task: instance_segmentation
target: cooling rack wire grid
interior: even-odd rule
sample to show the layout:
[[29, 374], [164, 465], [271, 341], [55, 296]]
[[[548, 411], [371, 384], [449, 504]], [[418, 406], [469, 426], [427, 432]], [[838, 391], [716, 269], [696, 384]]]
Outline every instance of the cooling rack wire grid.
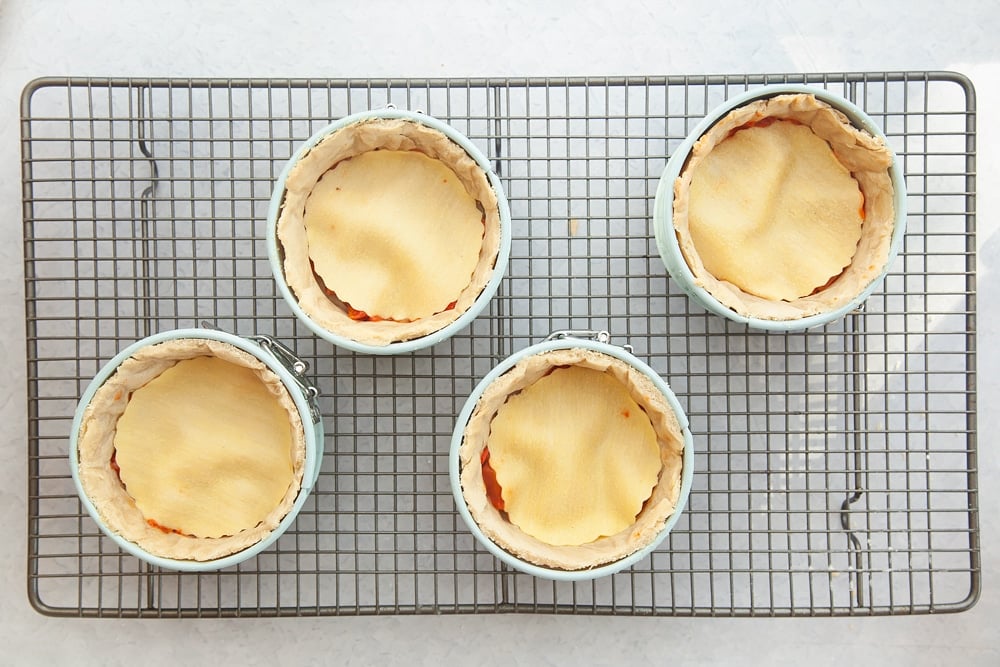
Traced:
[[[28, 586], [31, 603], [43, 613], [62, 616], [161, 617], [533, 612], [652, 615], [878, 615], [960, 611], [974, 604], [980, 585], [975, 412], [975, 94], [967, 79], [953, 73], [905, 72], [757, 76], [426, 80], [193, 80], [41, 79], [27, 86], [21, 102], [28, 395]], [[77, 399], [102, 365], [128, 343], [158, 331], [198, 325], [203, 319], [236, 333], [273, 335], [309, 361], [322, 393], [326, 458], [318, 483], [292, 528], [264, 553], [234, 568], [210, 574], [181, 574], [148, 567], [103, 537], [76, 497], [66, 458], [68, 434]], [[650, 217], [657, 181], [670, 154], [708, 110], [741, 91], [775, 82], [804, 82], [829, 89], [861, 106], [882, 128], [906, 171], [909, 217], [905, 245], [885, 281], [862, 310], [824, 328], [789, 334], [755, 332], [704, 312], [669, 280], [654, 243]], [[437, 116], [470, 138], [491, 159], [509, 197], [513, 219], [512, 254], [506, 278], [491, 305], [468, 329], [430, 349], [393, 357], [373, 357], [337, 350], [299, 325], [275, 290], [264, 247], [266, 211], [275, 177], [299, 143], [335, 118], [388, 104]], [[506, 356], [563, 329], [607, 330], [666, 378], [688, 412], [696, 446], [694, 487], [682, 518], [662, 547], [627, 571], [588, 583], [551, 582], [512, 572], [477, 544], [458, 517], [447, 480], [448, 444], [456, 415], [477, 381]]]

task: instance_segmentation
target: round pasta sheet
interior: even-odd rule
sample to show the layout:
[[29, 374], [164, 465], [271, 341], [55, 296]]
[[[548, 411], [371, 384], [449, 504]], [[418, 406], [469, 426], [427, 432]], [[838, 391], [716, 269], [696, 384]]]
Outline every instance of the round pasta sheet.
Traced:
[[200, 357], [181, 361], [133, 393], [124, 414], [119, 418], [115, 440], [116, 459], [122, 482], [142, 513], [161, 527], [192, 536], [215, 538], [232, 535], [261, 523], [280, 502], [293, 481], [292, 436], [286, 411], [251, 370], [214, 357]]
[[702, 159], [691, 173], [690, 231], [705, 267], [714, 277], [734, 283], [744, 291], [768, 299], [789, 301], [809, 295], [838, 275], [851, 261], [860, 238], [864, 200], [857, 182], [837, 159], [828, 143], [803, 125], [786, 121], [738, 130]]
[[454, 172], [441, 162], [416, 151], [382, 151], [369, 151], [338, 164], [321, 178], [306, 202], [304, 222], [314, 268], [328, 289], [352, 307], [371, 316], [400, 321], [416, 320], [448, 309], [469, 282], [478, 260], [483, 240], [482, 214]]
[[620, 382], [604, 372], [577, 366], [557, 369], [508, 399], [493, 420], [489, 441], [490, 457], [510, 520], [527, 533], [551, 545], [579, 545], [619, 532], [632, 525], [658, 478], [661, 465], [655, 433], [649, 419]]

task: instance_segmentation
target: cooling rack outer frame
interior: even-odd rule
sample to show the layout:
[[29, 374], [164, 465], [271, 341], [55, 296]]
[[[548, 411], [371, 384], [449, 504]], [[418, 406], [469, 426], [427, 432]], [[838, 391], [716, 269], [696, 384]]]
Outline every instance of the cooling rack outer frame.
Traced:
[[[975, 605], [981, 588], [976, 444], [975, 93], [971, 80], [956, 72], [847, 72], [837, 73], [622, 77], [416, 79], [212, 79], [43, 77], [27, 84], [21, 98], [21, 122], [28, 434], [28, 599], [44, 615], [90, 617], [201, 617], [477, 613], [611, 614], [645, 616], [859, 616], [961, 612]], [[288, 534], [256, 560], [223, 573], [184, 575], [142, 566], [99, 534], [74, 495], [64, 459], [71, 408], [100, 365], [129, 343], [164, 328], [195, 325], [206, 318], [245, 328], [244, 309], [267, 334], [290, 341], [328, 384], [323, 418], [333, 420], [317, 490]], [[648, 225], [657, 178], [671, 152], [715, 102], [767, 83], [799, 83], [832, 88], [881, 122], [905, 166], [910, 214], [904, 248], [882, 288], [844, 323], [801, 335], [755, 334], [695, 307], [666, 277]], [[492, 161], [510, 200], [514, 231], [510, 269], [487, 313], [446, 343], [397, 359], [376, 359], [323, 347], [286, 312], [267, 273], [262, 226], [271, 184], [298, 141], [336, 117], [387, 103], [420, 109], [460, 126]], [[624, 336], [672, 385], [690, 416], [700, 456], [689, 508], [665, 545], [630, 570], [588, 585], [544, 582], [510, 571], [477, 545], [458, 520], [448, 484], [446, 436], [475, 381], [502, 359], [558, 329], [607, 329]]]

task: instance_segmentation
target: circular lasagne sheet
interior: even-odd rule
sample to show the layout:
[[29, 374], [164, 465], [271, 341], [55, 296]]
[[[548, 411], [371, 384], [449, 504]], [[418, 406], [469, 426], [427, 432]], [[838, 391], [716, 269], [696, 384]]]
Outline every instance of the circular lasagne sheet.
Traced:
[[458, 298], [472, 277], [483, 241], [482, 213], [454, 172], [441, 162], [416, 151], [378, 151], [367, 152], [339, 163], [321, 178], [307, 200], [303, 221], [315, 270], [325, 285], [337, 298], [370, 316], [403, 322], [421, 319], [443, 311]]
[[287, 412], [253, 370], [215, 357], [199, 357], [180, 361], [132, 393], [125, 410], [118, 421], [115, 437], [115, 458], [124, 487], [145, 517], [164, 529], [198, 537], [218, 538], [233, 535], [262, 523], [282, 499], [293, 481], [292, 434]]
[[766, 299], [791, 301], [812, 294], [842, 272], [850, 263], [860, 239], [864, 201], [857, 182], [835, 156], [829, 144], [805, 126], [789, 121], [745, 128], [734, 133], [692, 167], [689, 220], [691, 236], [706, 269], [717, 278], [734, 284], [744, 291]]
[[628, 393], [626, 387], [608, 373], [580, 366], [559, 368], [510, 397], [494, 416], [488, 441], [490, 457], [510, 521], [531, 536], [552, 545], [580, 545], [617, 533], [631, 526], [658, 479], [661, 466], [656, 436], [648, 416]]

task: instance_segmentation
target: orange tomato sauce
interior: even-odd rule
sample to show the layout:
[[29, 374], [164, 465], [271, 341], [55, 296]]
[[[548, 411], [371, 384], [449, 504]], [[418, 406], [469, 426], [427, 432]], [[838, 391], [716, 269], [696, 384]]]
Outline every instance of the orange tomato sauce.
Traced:
[[489, 462], [490, 458], [490, 453], [488, 447], [483, 448], [480, 458], [487, 497], [493, 506], [501, 512], [505, 510], [505, 503], [502, 494], [502, 490], [497, 480], [496, 473]]

